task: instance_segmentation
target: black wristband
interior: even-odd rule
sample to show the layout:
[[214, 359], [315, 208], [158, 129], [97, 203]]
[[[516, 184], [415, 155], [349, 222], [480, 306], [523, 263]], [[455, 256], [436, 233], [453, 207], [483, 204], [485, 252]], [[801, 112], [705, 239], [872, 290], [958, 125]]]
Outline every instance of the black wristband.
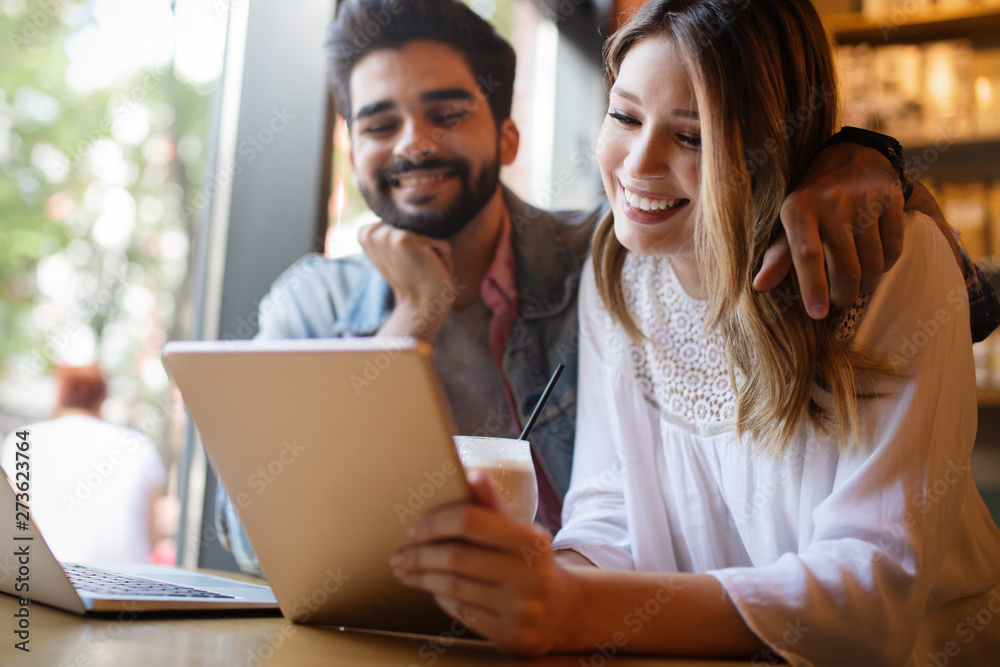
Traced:
[[891, 136], [860, 128], [845, 126], [823, 144], [823, 148], [842, 143], [853, 143], [875, 149], [887, 158], [899, 177], [903, 195], [904, 202], [909, 200], [913, 190], [913, 182], [907, 174], [905, 168], [905, 160], [902, 153], [902, 148], [898, 140]]

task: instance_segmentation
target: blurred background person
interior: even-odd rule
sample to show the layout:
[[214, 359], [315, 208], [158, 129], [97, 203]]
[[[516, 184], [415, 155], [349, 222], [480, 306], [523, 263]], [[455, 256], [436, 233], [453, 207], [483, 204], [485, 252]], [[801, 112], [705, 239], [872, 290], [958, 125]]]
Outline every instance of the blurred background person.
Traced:
[[160, 455], [151, 440], [140, 432], [100, 419], [101, 407], [107, 395], [107, 387], [103, 373], [97, 365], [77, 367], [57, 367], [58, 398], [52, 419], [23, 426], [8, 434], [0, 451], [0, 463], [9, 478], [14, 478], [17, 434], [27, 432], [30, 479], [29, 501], [31, 518], [36, 522], [59, 561], [80, 562], [103, 561], [142, 562], [150, 559], [157, 537], [154, 526], [154, 504], [162, 496], [166, 475]]

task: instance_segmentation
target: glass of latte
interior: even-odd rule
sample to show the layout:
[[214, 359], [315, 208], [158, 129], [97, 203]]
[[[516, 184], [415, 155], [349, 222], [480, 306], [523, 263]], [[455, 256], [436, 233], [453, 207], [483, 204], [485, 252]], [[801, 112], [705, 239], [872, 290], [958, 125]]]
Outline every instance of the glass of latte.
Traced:
[[528, 440], [471, 436], [455, 436], [454, 439], [463, 467], [468, 475], [478, 469], [486, 475], [501, 501], [508, 515], [520, 522], [531, 523], [537, 510], [538, 496], [537, 482]]

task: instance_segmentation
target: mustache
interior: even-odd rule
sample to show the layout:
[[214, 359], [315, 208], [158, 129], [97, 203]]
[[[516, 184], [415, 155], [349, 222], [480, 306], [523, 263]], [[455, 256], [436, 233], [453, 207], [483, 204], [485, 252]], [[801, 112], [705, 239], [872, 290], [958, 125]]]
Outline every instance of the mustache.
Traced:
[[458, 174], [462, 174], [466, 171], [464, 162], [452, 160], [446, 160], [438, 158], [432, 158], [417, 163], [407, 160], [401, 160], [386, 169], [382, 170], [381, 175], [383, 181], [414, 171], [421, 170], [444, 169], [449, 169]]

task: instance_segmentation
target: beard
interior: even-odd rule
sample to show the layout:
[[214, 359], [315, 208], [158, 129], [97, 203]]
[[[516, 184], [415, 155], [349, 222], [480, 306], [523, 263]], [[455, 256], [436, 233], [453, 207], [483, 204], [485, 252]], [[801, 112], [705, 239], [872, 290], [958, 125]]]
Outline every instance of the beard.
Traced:
[[[499, 182], [500, 161], [499, 150], [495, 160], [484, 165], [479, 177], [473, 182], [469, 162], [458, 160], [427, 159], [418, 165], [408, 161], [401, 161], [384, 170], [380, 170], [376, 176], [376, 187], [372, 188], [359, 183], [359, 190], [372, 211], [386, 223], [401, 229], [437, 239], [447, 239], [462, 231], [483, 208], [493, 195]], [[392, 197], [392, 183], [401, 175], [419, 169], [447, 169], [460, 181], [460, 190], [450, 205], [439, 209], [408, 213], [398, 209]], [[422, 203], [419, 198], [413, 203], [418, 205]]]

